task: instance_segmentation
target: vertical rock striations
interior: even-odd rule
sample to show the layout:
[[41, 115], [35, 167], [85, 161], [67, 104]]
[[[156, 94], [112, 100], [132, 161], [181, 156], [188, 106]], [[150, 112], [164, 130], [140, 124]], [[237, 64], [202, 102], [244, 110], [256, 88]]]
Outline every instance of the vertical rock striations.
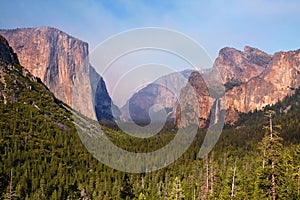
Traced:
[[88, 44], [75, 38], [70, 36], [63, 32], [53, 28], [47, 27], [43, 27], [39, 28], [30, 28], [10, 30], [1, 30], [0, 32], [9, 42], [19, 58], [20, 64], [26, 68], [35, 76], [39, 77], [55, 95], [55, 96], [83, 114], [91, 118], [95, 119], [94, 108], [91, 100], [92, 96], [91, 88], [89, 78], [89, 64], [87, 59], [88, 53]]
[[[106, 118], [111, 119], [111, 117], [106, 115], [106, 113], [110, 112], [110, 106], [101, 107], [102, 103], [106, 105], [108, 101], [112, 102], [106, 90], [105, 84], [102, 78], [98, 79], [102, 81], [90, 81], [91, 76], [100, 77], [90, 65], [88, 58], [88, 44], [65, 33], [54, 28], [46, 27], [41, 27], [39, 28], [26, 28], [10, 30], [0, 30], [0, 32], [9, 42], [19, 58], [20, 64], [26, 68], [34, 75], [40, 78], [55, 95], [55, 96], [86, 116], [93, 119], [100, 118]], [[95, 107], [102, 109], [109, 109], [107, 110], [97, 110], [99, 114], [95, 114]], [[94, 101], [95, 97], [96, 98], [101, 100]], [[103, 112], [106, 116], [101, 116]], [[93, 103], [97, 103], [94, 107]]]

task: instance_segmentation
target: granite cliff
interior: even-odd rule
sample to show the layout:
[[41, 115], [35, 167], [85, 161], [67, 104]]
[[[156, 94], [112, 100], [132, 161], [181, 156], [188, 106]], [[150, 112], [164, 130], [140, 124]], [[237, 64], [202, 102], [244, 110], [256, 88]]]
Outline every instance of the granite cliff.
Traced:
[[[6, 104], [8, 103], [12, 103], [21, 99], [22, 103], [25, 104], [29, 103], [36, 106], [32, 98], [28, 103], [24, 98], [23, 93], [26, 92], [36, 93], [40, 92], [41, 98], [48, 96], [45, 98], [51, 98], [52, 101], [55, 101], [55, 98], [48, 89], [41, 81], [40, 79], [32, 75], [27, 69], [23, 68], [20, 64], [17, 56], [9, 45], [7, 41], [4, 37], [0, 35], [0, 103]], [[38, 90], [42, 88], [44, 91], [43, 93]]]
[[[250, 112], [256, 110], [260, 110], [267, 105], [272, 105], [281, 100], [285, 97], [294, 94], [296, 88], [300, 87], [300, 50], [295, 50], [297, 51], [281, 52], [275, 53], [263, 72], [257, 76], [254, 77], [245, 83], [233, 88], [226, 92], [226, 108], [232, 111], [245, 113]], [[229, 119], [227, 120], [233, 122], [237, 119]]]
[[217, 69], [222, 76], [222, 80], [225, 85], [229, 89], [234, 86], [240, 84], [244, 83], [248, 81], [252, 78], [262, 73], [265, 69], [268, 64], [271, 60], [272, 56], [267, 54], [264, 52], [252, 47], [246, 46], [243, 51], [235, 50], [237, 49], [227, 47], [220, 50], [219, 54], [214, 63], [213, 67]]
[[[175, 117], [175, 122], [179, 127], [188, 125], [195, 122], [192, 116], [199, 118], [199, 126], [204, 126], [211, 119], [212, 107], [216, 104], [216, 100], [219, 99], [223, 102], [222, 109], [226, 109], [226, 115], [225, 119], [226, 123], [234, 124], [239, 118], [239, 113], [247, 113], [256, 110], [261, 110], [267, 105], [272, 105], [287, 96], [294, 94], [295, 89], [300, 86], [300, 50], [285, 52], [278, 52], [273, 55], [270, 55], [258, 49], [252, 47], [246, 46], [243, 51], [228, 47], [221, 49], [212, 69], [204, 73], [191, 73], [188, 82], [193, 88], [199, 101], [183, 105], [189, 106], [190, 112], [186, 112], [181, 116], [175, 100], [166, 105], [167, 99], [173, 99], [173, 95], [161, 89], [153, 90], [154, 87], [150, 85], [136, 93], [129, 101], [133, 104], [135, 109], [130, 110], [137, 121], [139, 116], [137, 113], [146, 113], [150, 106], [144, 106], [147, 98], [150, 105], [154, 102], [164, 104], [171, 113], [169, 114]], [[207, 87], [203, 83], [210, 83], [207, 85], [212, 86], [215, 78], [211, 78], [219, 73], [221, 80], [225, 87], [225, 94], [215, 97]], [[180, 97], [182, 102], [187, 102], [190, 98], [191, 91], [186, 91], [186, 88], [182, 86]], [[170, 79], [169, 84], [176, 83], [177, 79]], [[196, 102], [199, 106], [195, 107]]]
[[[95, 113], [95, 108], [103, 103], [95, 100], [95, 98], [100, 98], [99, 95], [102, 95], [101, 100], [106, 104], [111, 101], [106, 89], [104, 81], [89, 64], [88, 55], [88, 44], [57, 29], [48, 27], [41, 27], [39, 28], [26, 28], [10, 30], [0, 30], [0, 32], [8, 41], [18, 56], [21, 65], [27, 69], [35, 76], [39, 77], [55, 95], [55, 96], [86, 116], [95, 119], [99, 116], [99, 118], [106, 118], [111, 119], [111, 117], [103, 116], [100, 114]], [[103, 113], [110, 113], [110, 106], [109, 110], [101, 111]], [[96, 77], [93, 81], [90, 80], [91, 76]], [[100, 107], [103, 109], [109, 109], [107, 108]], [[96, 92], [100, 90], [100, 94]]]
[[[226, 111], [225, 122], [231, 124], [235, 123], [239, 118], [239, 113], [246, 113], [262, 109], [268, 105], [273, 105], [285, 97], [295, 93], [295, 89], [300, 87], [300, 50], [285, 52], [278, 52], [273, 55], [269, 55], [262, 51], [252, 47], [246, 46], [242, 52], [235, 49], [226, 47], [220, 50], [219, 55], [215, 61], [212, 69], [209, 73], [201, 75], [197, 74], [198, 78], [189, 79], [190, 84], [194, 87], [198, 98], [199, 104], [202, 109], [200, 113], [199, 111], [198, 117], [207, 121], [208, 123], [211, 118], [211, 111], [217, 99], [210, 92], [210, 101], [207, 97], [199, 88], [204, 88], [199, 76], [202, 76], [206, 81], [218, 71], [226, 90], [225, 95], [219, 99], [224, 103], [223, 107]], [[182, 118], [187, 121], [182, 125], [187, 125], [193, 122]], [[183, 124], [176, 123], [180, 126]], [[179, 116], [176, 117], [178, 120]]]

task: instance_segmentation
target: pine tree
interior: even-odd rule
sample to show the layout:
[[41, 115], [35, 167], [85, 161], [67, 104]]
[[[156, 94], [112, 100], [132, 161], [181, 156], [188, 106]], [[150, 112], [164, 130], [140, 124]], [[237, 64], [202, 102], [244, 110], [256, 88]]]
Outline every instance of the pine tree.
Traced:
[[272, 119], [275, 112], [273, 111], [267, 111], [265, 116], [268, 120], [268, 125], [264, 126], [265, 131], [265, 135], [261, 142], [260, 147], [262, 151], [262, 165], [257, 170], [257, 176], [255, 196], [257, 198], [270, 198], [274, 200], [277, 199], [278, 194], [276, 193], [276, 189], [278, 186], [278, 179], [280, 175], [279, 167], [280, 155], [282, 149], [282, 145], [281, 141], [284, 140], [279, 136], [279, 132], [277, 130], [281, 129], [281, 126], [277, 125], [273, 125]]
[[135, 196], [133, 192], [133, 188], [128, 175], [129, 174], [125, 173], [122, 183], [120, 194], [120, 197], [123, 199], [131, 199]]

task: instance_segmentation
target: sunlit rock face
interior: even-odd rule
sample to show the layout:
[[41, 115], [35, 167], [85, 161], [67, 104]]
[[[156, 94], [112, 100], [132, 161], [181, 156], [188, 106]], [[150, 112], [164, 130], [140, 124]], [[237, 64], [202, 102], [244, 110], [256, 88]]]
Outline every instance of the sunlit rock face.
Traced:
[[257, 76], [262, 73], [273, 57], [255, 48], [250, 47], [246, 46], [243, 52], [235, 49], [227, 47], [220, 50], [219, 54], [217, 58], [214, 63], [214, 68], [218, 69], [221, 75], [224, 84], [239, 84], [244, 83], [248, 81], [252, 78]]
[[39, 28], [30, 28], [10, 30], [2, 30], [0, 32], [8, 41], [18, 56], [20, 61], [20, 64], [26, 68], [35, 76], [39, 77], [55, 95], [55, 96], [83, 114], [91, 118], [95, 119], [95, 114], [92, 102], [92, 97], [91, 88], [89, 80], [89, 64], [85, 63], [88, 53], [88, 44], [56, 29], [47, 27], [43, 27]]
[[205, 127], [208, 122], [214, 100], [210, 95], [209, 90], [205, 81], [202, 75], [198, 72], [192, 72], [188, 80], [188, 84], [183, 88], [182, 87], [180, 98], [180, 103], [176, 110], [176, 123], [177, 127], [185, 127], [191, 124], [196, 124], [200, 127]]
[[[107, 92], [105, 84], [103, 80], [91, 66], [88, 59], [88, 43], [73, 37], [57, 29], [48, 27], [41, 27], [39, 28], [26, 28], [10, 30], [0, 30], [0, 32], [8, 41], [18, 56], [21, 65], [28, 69], [33, 75], [39, 77], [55, 95], [55, 96], [86, 116], [93, 119], [102, 119], [107, 117], [111, 121], [110, 106], [111, 100]], [[102, 116], [103, 112], [106, 116]], [[104, 107], [102, 103], [106, 105]], [[95, 112], [95, 107], [97, 112]]]
[[[252, 52], [250, 56], [244, 56], [241, 61], [239, 55], [237, 59], [239, 63], [245, 63], [249, 62], [249, 58], [254, 65], [252, 67], [244, 68], [239, 72], [235, 70], [230, 71], [230, 67], [235, 68], [237, 62], [236, 60], [236, 56], [228, 57], [227, 60], [234, 60], [228, 65], [217, 64], [217, 61], [222, 55], [217, 58], [216, 63], [223, 79], [224, 83], [230, 85], [227, 80], [236, 80], [235, 84], [231, 85], [227, 90], [225, 97], [226, 97], [226, 106], [227, 110], [226, 121], [233, 124], [238, 118], [237, 112], [246, 113], [256, 110], [262, 110], [265, 106], [274, 104], [288, 95], [294, 94], [294, 89], [300, 87], [300, 77], [299, 72], [300, 62], [299, 58], [300, 54], [300, 50], [285, 52], [278, 52], [271, 56], [260, 51], [246, 46], [244, 52], [239, 52], [243, 54], [247, 54], [246, 52]], [[237, 77], [232, 79], [227, 77]], [[238, 65], [243, 67], [243, 64]], [[229, 69], [230, 72], [225, 71]], [[235, 52], [237, 50], [231, 50]], [[249, 70], [252, 73], [248, 73]]]
[[[139, 120], [140, 114], [145, 111], [145, 115], [142, 119], [147, 118], [147, 110], [155, 103], [162, 104], [170, 113], [178, 127], [186, 126], [198, 120], [198, 125], [203, 127], [209, 122], [212, 111], [211, 110], [217, 99], [207, 88], [213, 86], [215, 80], [219, 79], [225, 87], [225, 94], [220, 96], [222, 104], [226, 110], [225, 122], [232, 124], [239, 119], [239, 113], [247, 113], [256, 110], [262, 110], [265, 106], [274, 104], [285, 97], [294, 93], [294, 89], [300, 86], [299, 80], [300, 76], [299, 68], [300, 66], [300, 50], [285, 52], [280, 52], [270, 55], [258, 49], [246, 46], [243, 51], [228, 47], [221, 49], [212, 69], [204, 72], [190, 72], [186, 77], [185, 82], [181, 82], [179, 92], [174, 99], [174, 94], [160, 86], [152, 83], [147, 86], [133, 95], [129, 102], [133, 105], [131, 110], [133, 118]], [[164, 80], [168, 80], [168, 85], [179, 83], [175, 76], [173, 77], [169, 75], [162, 78]], [[179, 100], [185, 105], [184, 112], [184, 116], [178, 107]], [[191, 88], [196, 95], [198, 100], [193, 99]], [[193, 87], [184, 87], [187, 83]], [[217, 74], [220, 77], [214, 78]]]
[[[265, 69], [256, 76], [251, 77], [250, 79], [243, 83], [239, 85], [232, 88], [226, 92], [226, 107], [228, 111], [228, 115], [227, 119], [232, 122], [238, 120], [237, 116], [229, 112], [240, 112], [245, 113], [250, 112], [256, 110], [262, 110], [265, 106], [274, 104], [288, 95], [292, 95], [294, 93], [294, 89], [300, 87], [300, 50], [295, 51], [281, 52], [276, 53], [270, 58], [264, 60], [269, 62], [254, 61], [261, 65]], [[223, 78], [227, 76], [222, 74]], [[255, 56], [253, 59], [255, 60]]]

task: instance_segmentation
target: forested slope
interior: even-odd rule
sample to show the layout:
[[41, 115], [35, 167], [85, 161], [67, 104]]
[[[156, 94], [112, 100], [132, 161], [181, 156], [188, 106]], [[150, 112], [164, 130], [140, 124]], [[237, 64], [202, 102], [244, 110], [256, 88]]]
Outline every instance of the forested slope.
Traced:
[[[199, 159], [198, 154], [201, 143], [205, 135], [205, 130], [201, 129], [192, 145], [184, 155], [168, 167], [154, 172], [143, 174], [131, 174], [120, 172], [105, 166], [92, 157], [83, 146], [72, 121], [72, 116], [44, 85], [16, 62], [9, 61], [2, 56], [0, 60], [0, 152], [0, 191], [2, 199], [267, 199], [272, 198], [275, 189], [275, 199], [299, 199], [300, 190], [300, 148], [299, 144], [300, 116], [300, 105], [299, 90], [292, 96], [285, 99], [281, 102], [260, 112], [244, 115], [236, 125], [226, 127], [213, 151], [203, 159]], [[135, 152], [145, 152], [162, 147], [170, 141], [176, 133], [176, 129], [172, 127], [166, 128], [154, 138], [143, 140], [127, 136], [121, 132], [103, 127], [104, 132], [109, 135], [112, 141], [117, 145]], [[279, 132], [277, 139], [271, 141], [268, 127], [270, 120], [265, 115], [266, 110], [275, 110], [272, 116], [273, 128]], [[274, 174], [275, 187], [271, 181]], [[275, 129], [276, 125], [281, 125], [281, 129]]]

